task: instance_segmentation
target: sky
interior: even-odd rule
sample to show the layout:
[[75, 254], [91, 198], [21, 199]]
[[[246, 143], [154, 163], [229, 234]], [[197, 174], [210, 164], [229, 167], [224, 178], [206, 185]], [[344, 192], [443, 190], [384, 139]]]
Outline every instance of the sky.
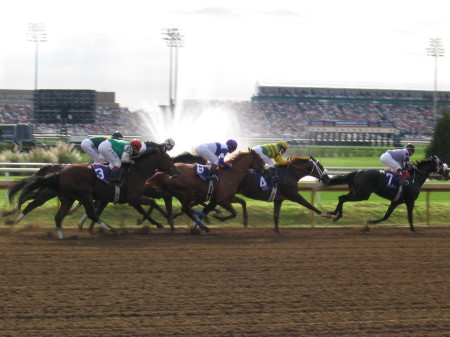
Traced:
[[[35, 77], [35, 43], [27, 41], [28, 23], [44, 23], [48, 41], [38, 44], [38, 89], [89, 89], [115, 92], [117, 102], [123, 106], [140, 109], [158, 104], [167, 104], [169, 100], [169, 49], [162, 37], [162, 29], [179, 28], [184, 36], [184, 45], [179, 50], [177, 99], [211, 99], [249, 101], [254, 94], [257, 84], [393, 89], [434, 90], [435, 58], [427, 55], [430, 38], [441, 38], [444, 49], [450, 45], [450, 21], [448, 17], [448, 0], [314, 0], [241, 1], [193, 0], [87, 0], [68, 1], [56, 0], [16, 0], [3, 3], [0, 24], [2, 46], [0, 54], [0, 89], [34, 89]], [[444, 56], [438, 58], [437, 89], [450, 91], [450, 51], [446, 48]]]

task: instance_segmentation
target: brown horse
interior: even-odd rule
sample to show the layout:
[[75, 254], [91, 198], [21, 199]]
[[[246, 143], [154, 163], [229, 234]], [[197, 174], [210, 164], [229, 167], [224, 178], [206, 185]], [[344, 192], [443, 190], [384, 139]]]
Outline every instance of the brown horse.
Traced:
[[[176, 163], [175, 166], [181, 175], [176, 179], [171, 179], [167, 174], [160, 172], [157, 173], [146, 182], [146, 193], [151, 190], [161, 190], [168, 193], [176, 198], [181, 202], [182, 210], [199, 228], [209, 231], [208, 227], [202, 224], [200, 219], [205, 216], [196, 210], [195, 213], [199, 218], [195, 217], [192, 205], [207, 201], [208, 188], [208, 184], [204, 182], [196, 175], [196, 164], [190, 164]], [[245, 177], [249, 169], [253, 169], [259, 171], [263, 171], [264, 163], [258, 154], [252, 150], [245, 152], [240, 152], [232, 156], [228, 161], [233, 167], [225, 168], [220, 170], [219, 178], [215, 186], [212, 194], [211, 201], [205, 209], [206, 214], [217, 205], [221, 206], [225, 209], [230, 212], [229, 216], [216, 217], [220, 220], [223, 221], [236, 217], [236, 212], [232, 206], [230, 201], [232, 197], [237, 191], [239, 185]], [[169, 220], [173, 215], [168, 213]]]
[[[279, 178], [275, 189], [270, 188], [262, 190], [261, 184], [266, 182], [260, 178], [262, 177], [254, 172], [249, 172], [239, 186], [237, 193], [253, 199], [267, 201], [273, 201], [274, 205], [274, 212], [273, 216], [275, 227], [275, 232], [279, 233], [279, 217], [282, 204], [284, 200], [293, 201], [307, 208], [324, 217], [331, 217], [326, 213], [320, 211], [301, 196], [298, 192], [298, 183], [300, 179], [306, 176], [312, 176], [324, 182], [328, 182], [329, 178], [326, 171], [317, 159], [313, 157], [307, 158], [303, 158], [295, 156], [291, 156], [288, 160], [288, 165], [275, 165]], [[244, 226], [247, 226], [248, 221], [248, 217], [245, 200], [234, 195], [231, 202], [242, 204], [243, 210]]]
[[[58, 233], [58, 237], [63, 238], [61, 223], [75, 201], [79, 200], [85, 209], [87, 217], [109, 230], [114, 230], [98, 217], [93, 200], [98, 200], [102, 202], [113, 202], [115, 198], [115, 186], [108, 184], [97, 178], [94, 171], [90, 165], [80, 164], [75, 164], [67, 167], [57, 173], [48, 175], [44, 177], [33, 177], [22, 190], [21, 196], [47, 188], [53, 190], [57, 195], [61, 203], [55, 218], [55, 222]], [[164, 153], [154, 150], [147, 150], [133, 159], [133, 163], [130, 168], [121, 186], [118, 203], [128, 203], [142, 214], [146, 214], [141, 205], [152, 205], [153, 200], [142, 195], [144, 188], [144, 183], [152, 174], [156, 170], [167, 172], [172, 176], [177, 173], [171, 157]]]

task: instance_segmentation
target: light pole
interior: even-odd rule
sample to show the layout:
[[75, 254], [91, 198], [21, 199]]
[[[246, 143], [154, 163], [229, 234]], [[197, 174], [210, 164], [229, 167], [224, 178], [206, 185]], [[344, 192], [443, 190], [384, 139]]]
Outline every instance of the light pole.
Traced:
[[443, 47], [442, 40], [441, 38], [430, 38], [430, 41], [429, 46], [427, 49], [427, 55], [429, 56], [433, 56], [434, 58], [434, 83], [433, 106], [433, 121], [435, 125], [437, 121], [437, 67], [438, 57], [440, 57], [444, 56], [445, 51]]
[[46, 42], [47, 40], [47, 35], [45, 29], [45, 25], [42, 23], [29, 23], [28, 26], [28, 32], [27, 36], [28, 38], [28, 42], [34, 42], [35, 44], [35, 81], [34, 90], [38, 90], [38, 48], [39, 42]]
[[178, 48], [183, 46], [183, 36], [181, 32], [178, 28], [170, 28], [162, 30], [162, 39], [167, 41], [166, 42], [170, 49], [170, 53], [169, 92], [169, 100], [170, 110], [173, 116], [177, 99], [177, 89], [178, 67]]

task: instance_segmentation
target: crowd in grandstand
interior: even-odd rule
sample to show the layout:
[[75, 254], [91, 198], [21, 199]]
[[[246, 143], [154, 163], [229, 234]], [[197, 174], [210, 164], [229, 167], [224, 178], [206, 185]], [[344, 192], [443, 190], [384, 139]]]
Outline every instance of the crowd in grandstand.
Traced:
[[[375, 122], [388, 121], [393, 122], [396, 126], [406, 137], [413, 138], [431, 137], [433, 126], [432, 105], [416, 104], [399, 104], [393, 101], [394, 91], [390, 96], [392, 102], [386, 101], [374, 103], [370, 103], [355, 101], [340, 101], [336, 102], [324, 100], [296, 101], [289, 100], [283, 101], [268, 100], [262, 101], [208, 101], [207, 104], [224, 108], [228, 111], [234, 111], [241, 124], [241, 128], [248, 137], [269, 137], [278, 138], [282, 136], [292, 138], [307, 138], [307, 127], [309, 121], [370, 121]], [[109, 134], [111, 130], [119, 129], [124, 130], [133, 130], [134, 135], [148, 135], [149, 131], [140, 117], [144, 112], [133, 112], [123, 107], [114, 108], [110, 107], [96, 106], [96, 122], [89, 124], [67, 124], [68, 133], [85, 133], [91, 135]], [[35, 123], [33, 119], [33, 104], [0, 104], [0, 124], [30, 123], [35, 125], [34, 133], [58, 133], [61, 128], [61, 124], [43, 124]], [[205, 101], [190, 100], [182, 102], [185, 106], [201, 108]], [[296, 91], [292, 90], [291, 94], [302, 95], [326, 94], [326, 91]], [[365, 94], [362, 90], [360, 95], [375, 95], [375, 90]], [[379, 93], [386, 98], [387, 93], [383, 91]], [[221, 109], [213, 109], [214, 113], [220, 113]], [[270, 98], [271, 91], [263, 93]], [[333, 92], [334, 98], [340, 92]], [[413, 100], [421, 100], [418, 96]], [[281, 95], [279, 92], [273, 94]]]

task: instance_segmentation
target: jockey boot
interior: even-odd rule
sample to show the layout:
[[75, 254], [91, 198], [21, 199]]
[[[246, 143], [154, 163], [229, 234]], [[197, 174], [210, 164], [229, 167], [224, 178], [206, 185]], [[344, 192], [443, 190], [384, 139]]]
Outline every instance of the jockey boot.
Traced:
[[217, 180], [217, 173], [216, 175], [217, 170], [211, 168], [208, 173], [206, 177], [208, 181], [211, 180]]
[[114, 183], [118, 183], [120, 182], [119, 169], [120, 171], [119, 167], [114, 167], [111, 171], [110, 176], [109, 178], [110, 182]]

